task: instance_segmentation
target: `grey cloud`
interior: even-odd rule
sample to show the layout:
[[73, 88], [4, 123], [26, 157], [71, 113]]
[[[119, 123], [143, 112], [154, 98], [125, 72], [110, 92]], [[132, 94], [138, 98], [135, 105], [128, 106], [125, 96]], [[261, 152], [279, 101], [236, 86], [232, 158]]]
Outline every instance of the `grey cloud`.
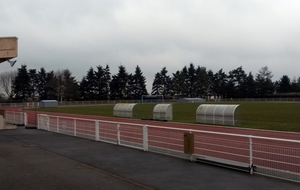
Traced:
[[[119, 65], [123, 64], [129, 72], [134, 72], [136, 65], [140, 65], [147, 79], [149, 90], [155, 73], [160, 71], [162, 67], [166, 66], [170, 74], [190, 63], [207, 67], [215, 72], [222, 68], [227, 72], [240, 66], [247, 72], [255, 73], [266, 64], [272, 71], [276, 80], [285, 73], [291, 77], [300, 76], [298, 63], [300, 52], [300, 48], [298, 44], [300, 25], [298, 21], [300, 17], [299, 11], [300, 5], [297, 0], [281, 1], [267, 0], [263, 1], [255, 0], [238, 1], [234, 0], [225, 1], [219, 0], [208, 1], [194, 0], [183, 1], [179, 0], [147, 0], [143, 1], [135, 0], [103, 0], [73, 1], [69, 0], [37, 1], [29, 0], [20, 2], [16, 0], [6, 1], [0, 0], [1, 5], [6, 4], [0, 7], [0, 28], [1, 36], [19, 36], [19, 51], [18, 64], [25, 63], [31, 68], [39, 68], [44, 67], [49, 70], [68, 68], [75, 74], [79, 81], [90, 67], [109, 64], [112, 74], [116, 73]], [[10, 69], [5, 65], [1, 64], [1, 71]]]

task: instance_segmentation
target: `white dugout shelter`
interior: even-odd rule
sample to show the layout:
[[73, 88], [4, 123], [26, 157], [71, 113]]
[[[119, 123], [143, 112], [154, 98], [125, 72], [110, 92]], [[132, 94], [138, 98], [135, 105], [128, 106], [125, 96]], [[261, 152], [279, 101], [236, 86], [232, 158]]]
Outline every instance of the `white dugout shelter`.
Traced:
[[220, 104], [222, 105], [216, 104], [202, 104], [197, 108], [196, 115], [196, 122], [199, 123], [215, 124], [224, 125], [230, 125], [234, 126], [238, 124], [239, 123], [238, 119], [239, 109], [239, 105], [226, 105]]
[[172, 104], [158, 104], [154, 107], [153, 112], [153, 119], [156, 120], [171, 120], [173, 119], [173, 115]]
[[113, 111], [113, 115], [119, 117], [125, 117], [132, 118], [133, 116], [133, 109], [136, 104], [134, 103], [117, 103], [114, 107]]

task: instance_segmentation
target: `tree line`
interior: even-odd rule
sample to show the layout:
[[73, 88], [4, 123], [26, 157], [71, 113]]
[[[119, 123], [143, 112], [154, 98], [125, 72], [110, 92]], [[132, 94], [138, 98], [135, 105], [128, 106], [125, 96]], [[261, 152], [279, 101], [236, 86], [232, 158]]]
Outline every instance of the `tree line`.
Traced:
[[[55, 99], [60, 101], [65, 100], [121, 100], [140, 99], [142, 95], [148, 95], [146, 87], [146, 79], [140, 67], [136, 66], [134, 73], [128, 73], [124, 65], [118, 66], [118, 73], [113, 75], [110, 73], [110, 69], [108, 65], [104, 66], [90, 67], [85, 76], [78, 82], [69, 69], [54, 71], [47, 71], [43, 68], [37, 71], [36, 69], [27, 69], [27, 65], [22, 65], [15, 71], [0, 73], [0, 87], [3, 93], [1, 97], [5, 96], [12, 100], [38, 100]], [[267, 66], [262, 67], [254, 76], [252, 72], [246, 73], [241, 66], [226, 73], [221, 69], [215, 73], [212, 71], [200, 66], [195, 67], [194, 63], [190, 63], [189, 66], [185, 66], [180, 70], [173, 73], [169, 74], [167, 68], [163, 67], [160, 71], [156, 73], [152, 84], [152, 90], [150, 94], [155, 95], [162, 95], [166, 98], [177, 98], [188, 97], [193, 98], [197, 97], [204, 98], [210, 97], [219, 98], [257, 98], [282, 96], [289, 97], [299, 97], [300, 89], [300, 77], [291, 79], [287, 75], [283, 75], [280, 79], [274, 82], [272, 80], [273, 75]]]

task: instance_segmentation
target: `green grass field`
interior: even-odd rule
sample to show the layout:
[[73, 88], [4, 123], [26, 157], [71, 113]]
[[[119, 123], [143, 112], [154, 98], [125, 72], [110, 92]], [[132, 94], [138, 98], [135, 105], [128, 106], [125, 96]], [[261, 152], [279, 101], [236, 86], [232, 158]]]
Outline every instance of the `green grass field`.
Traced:
[[[266, 102], [262, 103], [256, 102], [230, 102], [230, 104], [240, 104], [240, 123], [241, 123], [238, 127], [246, 128], [261, 129], [270, 130], [285, 131], [300, 132], [300, 103], [292, 103], [282, 102], [274, 103]], [[87, 115], [106, 116], [113, 117], [113, 109], [114, 105], [100, 105], [98, 106], [86, 106], [70, 107], [48, 108], [39, 108], [38, 111], [53, 112], [66, 113]], [[196, 123], [196, 109], [201, 104], [197, 103], [173, 103], [173, 122]], [[156, 104], [137, 104], [134, 108], [134, 119], [151, 119], [153, 109]], [[223, 104], [229, 104], [227, 101]]]

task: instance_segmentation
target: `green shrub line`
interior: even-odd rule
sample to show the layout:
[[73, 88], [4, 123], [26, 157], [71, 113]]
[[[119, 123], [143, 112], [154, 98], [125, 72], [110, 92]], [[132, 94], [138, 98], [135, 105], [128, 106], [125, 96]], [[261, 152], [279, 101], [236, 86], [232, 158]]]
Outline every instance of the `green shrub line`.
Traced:
[[[281, 131], [300, 132], [300, 103], [290, 102], [271, 102], [273, 103], [265, 102], [223, 102], [220, 104], [238, 104], [240, 105], [239, 109], [240, 111], [239, 115], [240, 125], [235, 127], [246, 128], [259, 129]], [[113, 109], [114, 105], [100, 105], [98, 106], [75, 106], [69, 107], [47, 108], [38, 108], [37, 111], [49, 112], [64, 113], [86, 115], [104, 116], [113, 117]], [[173, 103], [173, 118], [172, 122], [191, 123], [196, 124], [196, 110], [201, 103]], [[153, 114], [152, 112], [154, 107], [157, 104], [138, 104], [134, 107], [133, 114], [133, 119], [151, 119]]]

